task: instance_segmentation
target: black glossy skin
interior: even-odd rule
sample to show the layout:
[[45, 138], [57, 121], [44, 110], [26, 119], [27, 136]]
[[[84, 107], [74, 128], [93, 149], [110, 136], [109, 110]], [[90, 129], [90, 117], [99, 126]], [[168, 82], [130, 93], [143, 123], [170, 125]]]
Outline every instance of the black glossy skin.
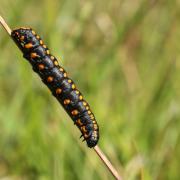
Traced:
[[[18, 28], [20, 29], [13, 30], [11, 36], [23, 53], [23, 55], [31, 64], [34, 71], [40, 76], [42, 80], [48, 87], [56, 98], [61, 104], [77, 126], [79, 128], [87, 143], [88, 147], [93, 147], [97, 144], [99, 137], [99, 128], [92, 112], [89, 107], [88, 103], [83, 99], [82, 95], [75, 87], [74, 83], [71, 79], [67, 77], [66, 71], [58, 64], [56, 58], [50, 54], [49, 50], [43, 43], [39, 36], [35, 34], [33, 30], [29, 28]], [[58, 93], [58, 89], [62, 90]], [[76, 111], [73, 113], [74, 109]]]

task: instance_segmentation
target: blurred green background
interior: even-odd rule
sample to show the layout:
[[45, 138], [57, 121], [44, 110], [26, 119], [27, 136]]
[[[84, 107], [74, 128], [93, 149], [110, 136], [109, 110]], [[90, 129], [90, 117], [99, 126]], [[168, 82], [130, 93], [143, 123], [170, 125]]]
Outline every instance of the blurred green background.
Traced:
[[[180, 56], [180, 1], [172, 0], [115, 0], [111, 1], [107, 0], [74, 0], [46, 0], [42, 1], [30, 0], [26, 1], [20, 0], [0, 0], [0, 13], [12, 28], [23, 26], [29, 26], [35, 29], [49, 47], [52, 52], [67, 71], [90, 104], [100, 126], [100, 138], [99, 145], [125, 179], [132, 180], [136, 179], [149, 180], [162, 180], [167, 179], [176, 180], [180, 178]], [[0, 27], [0, 179], [15, 180], [23, 179], [54, 180], [64, 179], [91, 180], [101, 179], [106, 180], [113, 178], [96, 155], [94, 151], [86, 147], [86, 143], [82, 143], [78, 138], [80, 134], [79, 130], [74, 126], [71, 120], [46, 87], [42, 84], [40, 79], [32, 70], [30, 66], [23, 58], [21, 53], [3, 29]]]

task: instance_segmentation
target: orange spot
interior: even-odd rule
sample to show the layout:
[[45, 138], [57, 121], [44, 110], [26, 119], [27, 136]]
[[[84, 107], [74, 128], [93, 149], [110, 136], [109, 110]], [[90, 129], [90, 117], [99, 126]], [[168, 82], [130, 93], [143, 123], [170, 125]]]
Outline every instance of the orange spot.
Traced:
[[29, 43], [25, 45], [25, 49], [26, 47], [28, 49], [33, 47], [32, 43]]
[[39, 64], [38, 66], [39, 70], [43, 70], [45, 68], [44, 64]]
[[79, 118], [78, 120], [75, 121], [77, 122], [75, 122], [78, 126], [82, 126], [83, 124]]
[[56, 90], [56, 94], [61, 94], [62, 90], [63, 89], [57, 88]]
[[69, 99], [65, 99], [64, 102], [65, 106], [66, 105], [70, 103], [70, 100]]
[[53, 77], [51, 76], [50, 75], [47, 79], [48, 84], [49, 83], [53, 81]]
[[31, 53], [31, 55], [30, 55], [32, 59], [37, 57], [37, 53]]
[[79, 113], [78, 110], [74, 110], [70, 113], [74, 116], [77, 115]]
[[23, 41], [25, 37], [23, 35], [22, 37], [21, 35], [20, 40]]
[[87, 131], [85, 126], [82, 126], [81, 129], [82, 132], [83, 130], [83, 133], [86, 133]]

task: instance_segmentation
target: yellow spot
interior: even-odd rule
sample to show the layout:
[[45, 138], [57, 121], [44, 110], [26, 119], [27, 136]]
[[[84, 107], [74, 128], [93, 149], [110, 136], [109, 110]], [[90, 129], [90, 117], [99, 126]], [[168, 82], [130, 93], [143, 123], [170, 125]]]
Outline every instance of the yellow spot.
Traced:
[[50, 57], [52, 61], [53, 60], [56, 58], [53, 56]]
[[50, 75], [47, 79], [48, 84], [49, 83], [53, 81], [53, 77], [51, 76]]
[[71, 83], [73, 81], [70, 79], [68, 79], [68, 83]]
[[94, 137], [97, 138], [97, 133], [98, 132], [94, 131]]
[[88, 112], [89, 116], [91, 113], [90, 109]]
[[67, 73], [64, 73], [63, 76], [66, 77], [67, 77]]
[[45, 52], [48, 54], [50, 54], [50, 51], [48, 50]]
[[75, 89], [75, 84], [72, 84], [72, 89]]
[[37, 35], [36, 38], [39, 39], [41, 38]]
[[47, 48], [47, 46], [45, 45], [43, 45], [43, 48]]
[[32, 59], [37, 57], [37, 53], [31, 53], [30, 55]]
[[77, 93], [75, 94], [79, 94], [79, 91], [78, 90], [74, 91]]
[[39, 64], [38, 66], [39, 70], [43, 70], [45, 68], [44, 64]]
[[31, 29], [30, 28], [24, 27], [20, 27], [20, 29], [27, 30]]
[[78, 110], [74, 110], [70, 113], [74, 116], [77, 115], [79, 113]]
[[54, 61], [54, 65], [57, 66], [58, 66], [58, 61]]
[[60, 71], [63, 72], [65, 70], [62, 68], [60, 68]]
[[25, 45], [25, 49], [26, 47], [28, 49], [33, 47], [32, 43], [29, 43]]
[[69, 99], [65, 99], [64, 102], [65, 106], [66, 105], [70, 103], [70, 100]]
[[63, 89], [57, 88], [56, 90], [56, 94], [61, 94], [62, 90]]
[[89, 110], [89, 106], [86, 106], [86, 110]]
[[94, 130], [98, 130], [98, 128], [97, 124], [94, 124], [93, 128], [94, 126]]
[[41, 40], [40, 39], [40, 44], [43, 45], [43, 41]]
[[82, 100], [83, 98], [82, 94], [81, 96], [80, 94], [79, 99]]
[[36, 34], [34, 30], [31, 31], [34, 36]]
[[84, 101], [83, 104], [85, 107], [87, 104], [87, 102]]

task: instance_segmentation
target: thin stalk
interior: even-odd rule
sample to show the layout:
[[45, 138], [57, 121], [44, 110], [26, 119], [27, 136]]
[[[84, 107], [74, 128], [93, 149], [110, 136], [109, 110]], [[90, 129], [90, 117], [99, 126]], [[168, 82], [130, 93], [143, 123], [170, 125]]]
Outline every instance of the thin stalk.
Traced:
[[100, 158], [102, 161], [106, 166], [113, 176], [118, 180], [122, 180], [122, 178], [118, 173], [114, 167], [111, 163], [106, 156], [97, 145], [94, 147], [94, 149], [96, 153]]
[[2, 17], [0, 15], [0, 23], [8, 34], [11, 36], [11, 29], [10, 28]]

